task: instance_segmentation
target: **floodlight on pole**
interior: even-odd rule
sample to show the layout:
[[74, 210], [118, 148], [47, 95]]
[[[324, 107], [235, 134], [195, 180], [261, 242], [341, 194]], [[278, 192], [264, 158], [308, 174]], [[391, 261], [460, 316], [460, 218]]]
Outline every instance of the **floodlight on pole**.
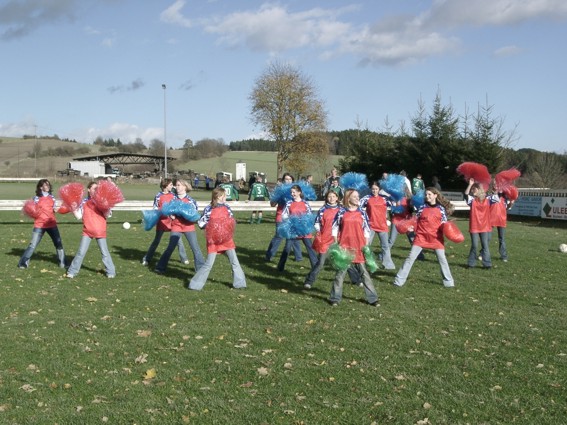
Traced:
[[164, 98], [163, 96], [164, 120], [164, 131], [163, 129], [164, 135], [164, 178], [168, 178], [167, 159], [167, 149], [166, 128], [166, 84], [162, 84], [163, 94]]

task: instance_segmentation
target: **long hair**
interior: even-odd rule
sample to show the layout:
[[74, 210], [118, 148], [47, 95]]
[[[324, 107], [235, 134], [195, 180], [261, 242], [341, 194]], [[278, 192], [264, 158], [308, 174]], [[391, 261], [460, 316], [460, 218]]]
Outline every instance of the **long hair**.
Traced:
[[338, 204], [336, 205], [340, 205], [340, 202], [339, 197], [337, 193], [333, 191], [328, 191], [326, 195], [325, 196], [325, 203], [330, 204], [329, 197], [331, 195], [335, 195], [335, 196], [337, 199], [336, 203]]
[[447, 214], [450, 215], [454, 212], [454, 205], [447, 199], [443, 196], [443, 195], [437, 188], [433, 187], [427, 187], [425, 191], [429, 191], [434, 194], [437, 195], [437, 204], [439, 204], [445, 208]]
[[478, 182], [475, 182], [471, 187], [470, 191], [471, 190], [476, 189], [476, 194], [473, 196], [476, 197], [479, 201], [483, 202], [486, 197], [486, 193], [482, 184]]
[[50, 184], [49, 185], [49, 192], [47, 193], [51, 194], [52, 192], [52, 186], [49, 180], [47, 179], [40, 179], [37, 184], [36, 187], [36, 196], [42, 196], [42, 191], [41, 187], [46, 183]]
[[216, 207], [219, 203], [219, 200], [221, 196], [225, 194], [225, 190], [221, 187], [220, 186], [214, 189], [213, 189], [211, 197], [211, 205], [212, 207]]

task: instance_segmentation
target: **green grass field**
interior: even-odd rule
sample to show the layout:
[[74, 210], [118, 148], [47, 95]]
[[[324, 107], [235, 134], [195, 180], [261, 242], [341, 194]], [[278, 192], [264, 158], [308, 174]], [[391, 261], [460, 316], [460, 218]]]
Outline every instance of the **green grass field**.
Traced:
[[[40, 244], [27, 271], [15, 267], [31, 236], [32, 224], [17, 212], [1, 212], [3, 260], [0, 264], [1, 325], [0, 386], [0, 423], [11, 424], [150, 424], [204, 423], [209, 424], [562, 424], [567, 414], [567, 287], [565, 283], [567, 255], [558, 252], [559, 243], [567, 243], [565, 225], [513, 222], [508, 225], [509, 263], [499, 262], [495, 239], [491, 244], [495, 267], [489, 271], [465, 268], [469, 242], [446, 245], [456, 288], [444, 289], [434, 254], [428, 251], [426, 262], [416, 262], [405, 288], [392, 287], [394, 272], [377, 271], [373, 276], [382, 304], [378, 309], [365, 304], [362, 288], [346, 285], [343, 303], [333, 309], [326, 302], [334, 273], [327, 267], [310, 292], [301, 288], [309, 262], [290, 262], [284, 273], [278, 273], [274, 263], [265, 263], [262, 257], [275, 228], [271, 216], [261, 225], [246, 225], [246, 215], [240, 215], [235, 237], [239, 257], [247, 277], [248, 289], [230, 290], [231, 276], [227, 258], [220, 256], [203, 291], [194, 293], [184, 288], [194, 269], [181, 263], [174, 253], [165, 277], [151, 272], [158, 256], [148, 268], [139, 264], [154, 234], [142, 230], [139, 213], [117, 211], [109, 221], [109, 246], [119, 274], [112, 281], [104, 277], [99, 250], [94, 242], [76, 279], [66, 280], [56, 263], [54, 249], [47, 235]], [[78, 246], [82, 225], [67, 215], [60, 218], [60, 230], [70, 260]], [[407, 240], [399, 237], [392, 256], [398, 268], [408, 252]], [[123, 220], [135, 223], [130, 230], [121, 229]], [[466, 231], [467, 221], [458, 219], [461, 229]], [[204, 234], [198, 234], [204, 252]], [[165, 248], [164, 240], [157, 254]]]

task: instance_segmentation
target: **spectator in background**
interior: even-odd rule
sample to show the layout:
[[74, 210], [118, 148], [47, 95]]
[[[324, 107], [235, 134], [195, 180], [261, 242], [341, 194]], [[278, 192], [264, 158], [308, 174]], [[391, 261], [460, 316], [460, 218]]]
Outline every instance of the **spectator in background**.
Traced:
[[441, 192], [441, 186], [439, 182], [439, 178], [437, 176], [433, 176], [432, 179], [432, 186], [440, 192]]
[[416, 177], [412, 179], [412, 183], [411, 188], [412, 193], [415, 194], [420, 191], [424, 191], [425, 189], [424, 183], [422, 179], [422, 175], [419, 173], [417, 173]]
[[223, 178], [223, 182], [218, 186], [221, 187], [225, 190], [226, 195], [226, 201], [238, 201], [239, 199], [239, 193], [235, 186], [231, 183], [228, 176], [224, 176]]
[[338, 177], [338, 171], [335, 166], [331, 171], [331, 175], [327, 178], [323, 185], [322, 190], [322, 194], [323, 198], [325, 198], [328, 191], [333, 182], [334, 178]]

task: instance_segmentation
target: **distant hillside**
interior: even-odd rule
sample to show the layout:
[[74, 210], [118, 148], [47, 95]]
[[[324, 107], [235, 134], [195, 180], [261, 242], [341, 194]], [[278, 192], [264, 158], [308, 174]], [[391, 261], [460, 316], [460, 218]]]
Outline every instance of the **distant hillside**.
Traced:
[[[43, 176], [54, 179], [58, 170], [66, 169], [68, 163], [74, 157], [91, 155], [101, 152], [100, 147], [91, 144], [75, 143], [49, 139], [27, 139], [4, 137], [0, 137], [0, 177], [32, 177]], [[274, 182], [276, 171], [276, 152], [236, 151], [228, 151], [221, 157], [210, 158], [187, 162], [180, 162], [177, 158], [181, 157], [181, 150], [168, 150], [168, 157], [177, 159], [170, 163], [170, 170], [191, 170], [213, 177], [219, 170], [236, 174], [236, 162], [245, 162], [247, 172], [256, 171], [267, 173], [269, 181]], [[314, 175], [314, 181], [317, 183], [322, 181], [333, 165], [338, 165], [339, 156], [332, 156], [327, 160], [318, 161], [308, 173]], [[140, 171], [140, 165], [125, 166], [125, 172], [135, 172]], [[50, 156], [44, 156], [49, 151], [53, 152], [60, 151], [62, 155]], [[34, 155], [39, 149], [41, 153], [38, 155]]]

